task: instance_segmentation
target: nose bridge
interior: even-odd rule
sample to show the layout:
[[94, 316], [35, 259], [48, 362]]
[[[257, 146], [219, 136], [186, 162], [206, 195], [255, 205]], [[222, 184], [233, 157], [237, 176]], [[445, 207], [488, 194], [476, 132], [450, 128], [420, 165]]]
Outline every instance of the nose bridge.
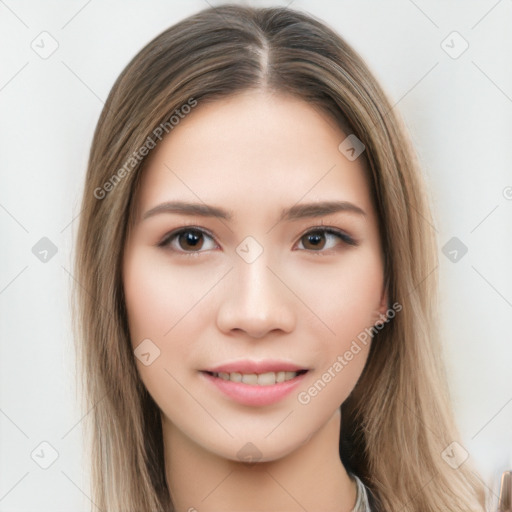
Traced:
[[272, 278], [273, 276], [268, 267], [272, 267], [272, 253], [271, 248], [265, 247], [257, 240], [251, 236], [247, 236], [236, 248], [235, 252], [237, 256], [234, 261], [235, 269], [236, 288], [241, 300], [250, 302], [259, 301], [264, 299], [271, 300], [275, 293], [280, 291], [275, 289], [277, 284]]
[[280, 284], [270, 270], [271, 266], [267, 253], [258, 257], [258, 259], [250, 263], [243, 261], [238, 261], [235, 266], [236, 285], [236, 292], [240, 301], [249, 305], [256, 306], [261, 306], [261, 311], [265, 310], [265, 306], [270, 307], [273, 302], [279, 302], [279, 298], [282, 294], [282, 290], [278, 290]]
[[271, 259], [271, 251], [265, 249], [253, 239], [245, 239], [237, 248], [229, 283], [225, 290], [218, 312], [218, 326], [224, 331], [239, 329], [254, 337], [262, 337], [268, 332], [277, 329], [288, 332], [293, 329], [295, 318], [292, 301], [283, 284], [274, 274], [280, 272], [274, 268]]

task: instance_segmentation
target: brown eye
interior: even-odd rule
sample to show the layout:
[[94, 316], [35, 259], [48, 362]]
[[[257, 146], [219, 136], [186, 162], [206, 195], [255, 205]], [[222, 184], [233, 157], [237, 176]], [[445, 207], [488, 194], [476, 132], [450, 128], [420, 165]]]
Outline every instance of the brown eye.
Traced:
[[[202, 230], [193, 228], [184, 228], [169, 234], [158, 244], [161, 247], [168, 248], [173, 251], [179, 253], [192, 255], [196, 252], [198, 254], [212, 248], [216, 247], [211, 236]], [[208, 239], [212, 241], [209, 248], [208, 246]]]
[[333, 228], [319, 228], [310, 231], [301, 237], [300, 241], [301, 241], [305, 250], [316, 252], [327, 252], [327, 250], [335, 248], [337, 244], [336, 241], [341, 242], [347, 245], [356, 246], [357, 242], [345, 233]]
[[311, 232], [301, 237], [304, 241], [304, 245], [305, 249], [322, 249], [325, 245], [325, 234], [320, 232]]
[[192, 230], [183, 231], [177, 235], [178, 243], [181, 249], [188, 250], [196, 250], [201, 249], [204, 242], [202, 233], [198, 231]]

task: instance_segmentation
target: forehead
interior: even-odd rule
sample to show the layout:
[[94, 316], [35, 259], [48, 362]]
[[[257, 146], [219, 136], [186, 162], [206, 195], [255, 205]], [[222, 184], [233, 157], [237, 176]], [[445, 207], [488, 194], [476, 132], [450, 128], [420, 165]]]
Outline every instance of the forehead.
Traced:
[[337, 148], [348, 137], [326, 113], [298, 98], [264, 92], [251, 91], [199, 105], [181, 121], [153, 150], [143, 175], [140, 188], [139, 209], [146, 209], [160, 202], [183, 198], [213, 204], [222, 204], [236, 211], [243, 208], [258, 211], [275, 206], [281, 208], [300, 201], [329, 200], [348, 200], [356, 202], [367, 211], [372, 209], [363, 155], [352, 162]]

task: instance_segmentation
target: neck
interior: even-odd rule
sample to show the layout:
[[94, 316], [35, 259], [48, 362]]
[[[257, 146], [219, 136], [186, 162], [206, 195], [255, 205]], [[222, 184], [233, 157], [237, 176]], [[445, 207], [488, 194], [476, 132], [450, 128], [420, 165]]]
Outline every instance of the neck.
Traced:
[[277, 460], [249, 464], [224, 458], [202, 448], [185, 435], [164, 417], [162, 423], [163, 428], [166, 477], [176, 512], [206, 511], [211, 512], [245, 512], [257, 510], [267, 510], [293, 512], [302, 512], [306, 510], [321, 510], [327, 512], [349, 512], [354, 508], [356, 497], [356, 485], [349, 477], [338, 455], [338, 448], [341, 416], [339, 408], [331, 419], [305, 443], [289, 454]]

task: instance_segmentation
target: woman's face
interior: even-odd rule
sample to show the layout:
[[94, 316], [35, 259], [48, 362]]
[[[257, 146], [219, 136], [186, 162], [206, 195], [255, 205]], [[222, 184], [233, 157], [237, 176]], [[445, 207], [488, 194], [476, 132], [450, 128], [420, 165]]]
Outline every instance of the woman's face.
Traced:
[[387, 303], [383, 288], [383, 266], [377, 220], [361, 158], [349, 159], [338, 148], [347, 136], [324, 114], [299, 99], [253, 91], [195, 107], [153, 151], [137, 197], [136, 220], [125, 246], [123, 278], [130, 332], [137, 367], [144, 384], [163, 413], [163, 421], [200, 448], [232, 460], [248, 459], [274, 460], [292, 452], [329, 421], [353, 389], [365, 365], [370, 345], [367, 333], [386, 311]]

